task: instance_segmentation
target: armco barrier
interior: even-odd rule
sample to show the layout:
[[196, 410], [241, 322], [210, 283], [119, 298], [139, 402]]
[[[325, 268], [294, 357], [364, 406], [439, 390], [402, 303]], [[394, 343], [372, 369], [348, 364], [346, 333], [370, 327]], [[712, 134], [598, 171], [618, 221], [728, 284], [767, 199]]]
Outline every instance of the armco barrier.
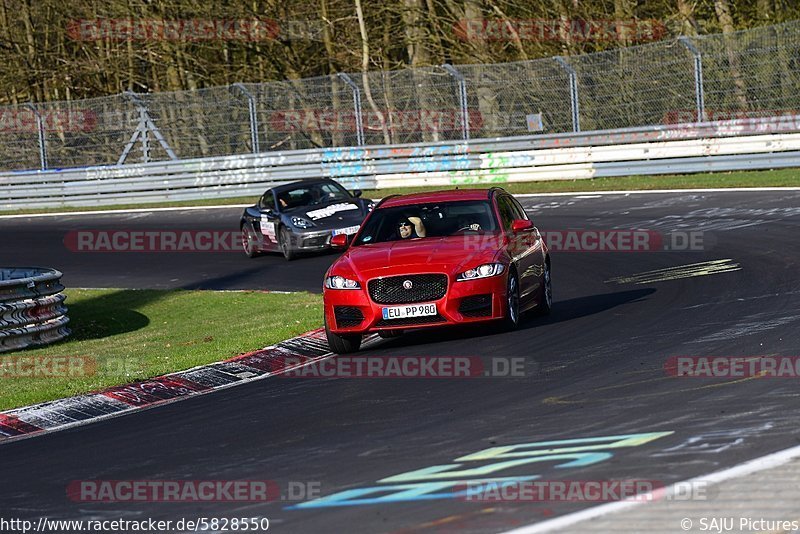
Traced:
[[464, 184], [495, 184], [538, 180], [577, 179], [635, 174], [647, 175], [712, 171], [768, 169], [800, 166], [800, 116], [783, 116], [566, 134], [487, 139], [459, 142], [304, 150], [141, 164], [0, 174], [0, 209], [102, 205], [207, 199], [258, 195], [272, 185], [304, 178], [327, 177], [336, 179], [349, 188], [374, 189], [427, 185], [448, 187]]
[[67, 310], [63, 304], [66, 297], [62, 292], [64, 288], [60, 281], [62, 273], [54, 269], [30, 268], [0, 268], [0, 352], [22, 349], [29, 346], [46, 344], [65, 338], [71, 332], [66, 326], [69, 320], [66, 314]]

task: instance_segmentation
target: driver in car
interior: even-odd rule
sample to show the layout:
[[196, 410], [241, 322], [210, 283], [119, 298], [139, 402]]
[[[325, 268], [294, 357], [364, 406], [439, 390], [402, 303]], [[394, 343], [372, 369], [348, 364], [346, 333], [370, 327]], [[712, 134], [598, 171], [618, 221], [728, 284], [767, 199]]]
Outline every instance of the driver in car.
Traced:
[[403, 217], [397, 221], [397, 232], [400, 239], [407, 239], [425, 237], [426, 233], [422, 220], [418, 217]]

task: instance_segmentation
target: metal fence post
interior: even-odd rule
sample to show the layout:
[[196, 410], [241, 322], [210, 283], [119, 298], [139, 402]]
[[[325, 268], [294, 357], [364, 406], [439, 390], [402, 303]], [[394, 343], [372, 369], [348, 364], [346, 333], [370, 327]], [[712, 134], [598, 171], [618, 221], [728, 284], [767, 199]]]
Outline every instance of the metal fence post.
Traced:
[[697, 121], [702, 123], [705, 119], [704, 98], [704, 89], [702, 65], [702, 57], [701, 53], [687, 36], [680, 36], [678, 39], [689, 51], [694, 57], [695, 94], [696, 98]]
[[242, 83], [236, 83], [232, 85], [248, 99], [248, 108], [250, 121], [251, 139], [252, 152], [255, 154], [259, 153], [258, 124], [256, 110], [256, 104], [254, 96], [250, 93]]
[[37, 125], [39, 150], [40, 164], [41, 170], [47, 170], [47, 162], [46, 141], [43, 121], [40, 113], [32, 103], [26, 103], [25, 106], [35, 114]]
[[362, 116], [362, 110], [360, 89], [346, 73], [338, 73], [339, 78], [352, 89], [353, 93], [354, 109], [355, 113], [357, 140], [357, 144], [360, 146], [364, 144], [364, 136]]
[[579, 104], [577, 80], [577, 74], [573, 67], [561, 56], [557, 56], [553, 59], [568, 73], [570, 88], [570, 94], [571, 108], [573, 132], [580, 132]]
[[465, 141], [470, 139], [469, 113], [466, 86], [466, 81], [463, 75], [451, 64], [442, 64], [441, 67], [445, 70], [457, 81], [459, 88], [459, 102], [461, 110], [462, 124], [462, 137]]
[[172, 160], [178, 160], [176, 155], [151, 119], [146, 106], [136, 94], [127, 90], [123, 95], [131, 101], [136, 106], [139, 113], [139, 120], [136, 130], [129, 140], [122, 154], [117, 162], [117, 165], [122, 165], [136, 141], [141, 137], [143, 156], [143, 163], [149, 163], [149, 137], [148, 133], [151, 132], [170, 158]]

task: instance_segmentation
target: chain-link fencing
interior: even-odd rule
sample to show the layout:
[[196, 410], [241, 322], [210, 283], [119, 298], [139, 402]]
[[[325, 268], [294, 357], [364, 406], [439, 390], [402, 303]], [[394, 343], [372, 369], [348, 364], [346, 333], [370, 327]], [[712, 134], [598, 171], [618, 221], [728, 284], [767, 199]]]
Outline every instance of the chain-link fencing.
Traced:
[[371, 71], [256, 84], [252, 83], [168, 93], [125, 94], [93, 99], [0, 107], [0, 168], [8, 170], [94, 166], [326, 147], [428, 142], [593, 130], [800, 113], [800, 20], [723, 35], [672, 38], [648, 44], [583, 55], [498, 64], [443, 66], [391, 71]]

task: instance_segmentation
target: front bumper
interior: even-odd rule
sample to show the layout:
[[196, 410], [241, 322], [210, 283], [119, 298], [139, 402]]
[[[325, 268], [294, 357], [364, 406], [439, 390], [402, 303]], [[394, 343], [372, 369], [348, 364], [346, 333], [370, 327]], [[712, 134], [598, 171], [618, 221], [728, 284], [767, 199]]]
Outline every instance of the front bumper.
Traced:
[[[304, 251], [315, 251], [324, 250], [330, 248], [330, 244], [333, 232], [341, 228], [331, 229], [312, 231], [301, 231], [295, 230], [290, 233], [290, 245], [293, 250]], [[347, 228], [353, 225], [349, 225], [342, 228]]]
[[447, 290], [444, 296], [437, 300], [414, 303], [414, 305], [436, 303], [438, 315], [422, 317], [398, 319], [383, 319], [382, 308], [404, 306], [404, 304], [377, 304], [370, 297], [367, 289], [368, 281], [363, 281], [361, 290], [340, 290], [324, 289], [324, 310], [326, 322], [330, 330], [338, 334], [362, 334], [387, 330], [411, 329], [489, 321], [503, 318], [505, 313], [506, 284], [507, 273], [499, 276], [476, 280], [456, 282], [454, 278], [449, 277]]

